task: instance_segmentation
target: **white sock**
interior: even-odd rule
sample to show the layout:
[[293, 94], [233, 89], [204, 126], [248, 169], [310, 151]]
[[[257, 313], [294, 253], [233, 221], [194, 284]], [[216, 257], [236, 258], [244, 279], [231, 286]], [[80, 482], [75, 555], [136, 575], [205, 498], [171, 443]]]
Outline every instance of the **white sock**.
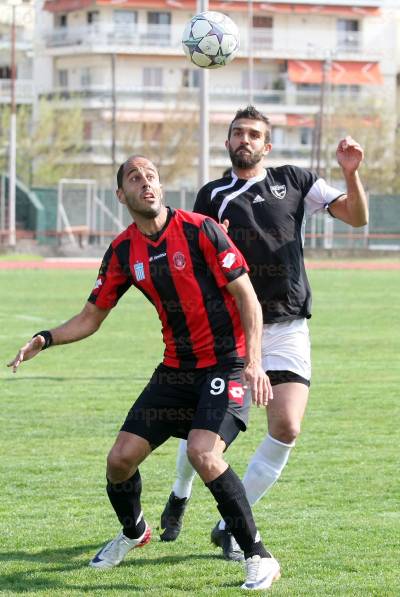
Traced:
[[274, 484], [280, 476], [288, 460], [291, 450], [295, 443], [287, 444], [275, 439], [268, 434], [259, 446], [250, 461], [243, 479], [243, 484], [245, 488], [247, 497], [252, 507]]
[[173, 493], [179, 498], [189, 498], [191, 494], [193, 481], [196, 474], [196, 472], [190, 463], [187, 456], [187, 444], [186, 440], [180, 440], [177, 454], [176, 467], [177, 477], [173, 486]]

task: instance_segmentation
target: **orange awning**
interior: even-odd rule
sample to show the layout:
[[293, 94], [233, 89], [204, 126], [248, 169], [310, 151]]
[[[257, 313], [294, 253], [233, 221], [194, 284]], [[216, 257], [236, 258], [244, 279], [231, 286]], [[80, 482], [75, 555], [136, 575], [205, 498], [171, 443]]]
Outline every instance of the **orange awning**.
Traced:
[[347, 16], [379, 16], [381, 13], [379, 6], [374, 7], [368, 6], [358, 7], [360, 6], [351, 6], [325, 5], [322, 3], [318, 5], [310, 5], [298, 4], [294, 2], [290, 4], [285, 4], [273, 2], [263, 2], [259, 4], [255, 1], [254, 6], [255, 9], [260, 8], [265, 11], [273, 13], [284, 14], [294, 14], [309, 15], [316, 14], [320, 15]]
[[44, 5], [44, 10], [55, 13], [62, 13], [80, 10], [88, 7], [93, 4], [93, 0], [47, 0]]
[[314, 128], [315, 126], [315, 116], [306, 116], [295, 114], [287, 114], [287, 126], [291, 127], [295, 127]]
[[[383, 83], [382, 77], [379, 64], [374, 62], [334, 61], [329, 64], [326, 74], [326, 81], [332, 84], [339, 85], [379, 85]], [[290, 60], [288, 63], [288, 71], [289, 79], [295, 83], [321, 84], [323, 79], [323, 62], [310, 60]]]

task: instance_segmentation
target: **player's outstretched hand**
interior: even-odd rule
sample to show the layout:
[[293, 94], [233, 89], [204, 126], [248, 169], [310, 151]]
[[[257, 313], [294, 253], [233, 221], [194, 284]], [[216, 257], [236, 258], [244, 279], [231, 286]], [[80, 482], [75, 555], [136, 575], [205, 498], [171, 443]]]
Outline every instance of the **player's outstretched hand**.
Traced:
[[336, 153], [338, 163], [344, 171], [350, 174], [355, 172], [358, 168], [364, 156], [364, 153], [362, 148], [351, 136], [347, 136], [339, 142]]
[[29, 360], [36, 356], [42, 349], [45, 343], [45, 339], [40, 335], [33, 338], [24, 345], [18, 352], [15, 358], [11, 362], [6, 365], [13, 368], [13, 373], [15, 373], [22, 362]]
[[245, 367], [243, 373], [246, 387], [250, 389], [252, 397], [252, 402], [258, 407], [267, 405], [269, 400], [273, 399], [272, 389], [269, 378], [264, 371], [260, 363], [248, 363]]

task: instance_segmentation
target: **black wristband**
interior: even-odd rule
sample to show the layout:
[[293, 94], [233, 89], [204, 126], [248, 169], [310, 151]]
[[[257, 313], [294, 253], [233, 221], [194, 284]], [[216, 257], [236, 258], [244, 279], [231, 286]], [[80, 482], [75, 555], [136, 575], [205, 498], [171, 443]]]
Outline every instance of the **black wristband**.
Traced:
[[33, 338], [39, 335], [40, 335], [44, 338], [45, 342], [41, 350], [44, 350], [50, 347], [53, 343], [53, 338], [51, 332], [47, 330], [43, 330], [43, 331], [38, 332], [33, 335]]

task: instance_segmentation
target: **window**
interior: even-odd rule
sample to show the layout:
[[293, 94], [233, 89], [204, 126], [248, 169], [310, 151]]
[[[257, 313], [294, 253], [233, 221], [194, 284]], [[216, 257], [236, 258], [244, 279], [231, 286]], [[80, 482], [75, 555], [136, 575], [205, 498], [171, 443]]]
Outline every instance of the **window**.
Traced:
[[272, 144], [278, 146], [276, 147], [281, 147], [284, 145], [285, 141], [285, 132], [283, 128], [281, 127], [273, 127], [272, 130]]
[[67, 27], [68, 25], [68, 23], [67, 14], [61, 14], [55, 16], [55, 25], [57, 28], [60, 27]]
[[171, 14], [168, 12], [147, 12], [147, 31], [142, 41], [151, 45], [162, 46], [169, 45], [170, 41], [171, 27]]
[[253, 28], [273, 29], [273, 19], [272, 17], [264, 16], [253, 16]]
[[63, 88], [68, 88], [68, 70], [64, 69], [59, 69], [57, 72], [57, 83], [58, 87]]
[[[276, 77], [272, 73], [264, 71], [258, 70], [254, 70], [253, 75], [253, 88], [256, 90], [265, 90], [273, 88], [273, 79]], [[242, 85], [245, 89], [249, 89], [249, 73], [247, 69], [244, 71], [242, 71]]]
[[132, 41], [132, 38], [136, 31], [137, 17], [137, 11], [131, 10], [114, 10], [113, 15], [113, 21], [114, 25], [112, 33], [110, 36], [118, 38], [119, 43], [124, 40], [128, 41]]
[[187, 88], [198, 88], [200, 85], [200, 72], [199, 70], [189, 69], [183, 69], [182, 72], [182, 87]]
[[0, 66], [0, 79], [11, 79], [11, 70], [9, 66]]
[[100, 20], [100, 15], [99, 11], [90, 11], [88, 12], [87, 13], [87, 23], [90, 24], [94, 24], [99, 22]]
[[352, 19], [337, 19], [337, 39], [338, 49], [345, 50], [357, 50], [359, 46], [360, 38], [359, 21]]
[[90, 86], [92, 82], [92, 75], [91, 77], [92, 72], [91, 68], [87, 67], [83, 67], [81, 70], [80, 81], [81, 79], [81, 86], [84, 87], [90, 87]]
[[147, 23], [150, 25], [170, 25], [171, 23], [171, 14], [168, 12], [148, 12], [147, 15]]
[[273, 18], [266, 16], [253, 16], [253, 20], [252, 27], [253, 25], [252, 36], [252, 43], [255, 49], [271, 49], [273, 45]]
[[163, 72], [162, 68], [157, 67], [151, 68], [146, 66], [143, 70], [143, 87], [162, 87], [163, 83]]
[[300, 144], [304, 146], [304, 145], [308, 146], [312, 145], [312, 129], [303, 127], [301, 127], [299, 131], [300, 137]]
[[136, 24], [137, 22], [137, 12], [133, 10], [113, 10], [113, 23], [123, 25]]

